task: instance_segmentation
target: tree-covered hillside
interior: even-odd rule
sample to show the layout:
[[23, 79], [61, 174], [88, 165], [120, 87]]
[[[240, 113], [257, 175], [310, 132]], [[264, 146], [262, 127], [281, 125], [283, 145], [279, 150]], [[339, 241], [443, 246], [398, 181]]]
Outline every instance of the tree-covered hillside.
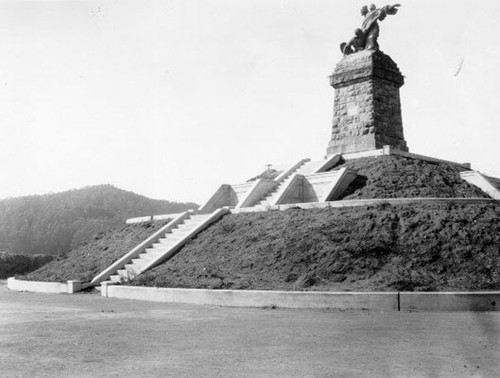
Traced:
[[35, 254], [57, 254], [65, 253], [91, 240], [97, 233], [107, 231], [131, 217], [182, 212], [197, 207], [195, 203], [179, 203], [152, 199], [108, 185], [99, 185], [53, 194], [30, 196], [0, 200], [0, 251], [30, 255]]

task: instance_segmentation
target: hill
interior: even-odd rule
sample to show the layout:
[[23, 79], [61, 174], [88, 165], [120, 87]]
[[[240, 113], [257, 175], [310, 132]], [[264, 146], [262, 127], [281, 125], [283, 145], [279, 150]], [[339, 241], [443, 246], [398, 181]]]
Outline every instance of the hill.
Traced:
[[176, 213], [197, 207], [195, 203], [179, 203], [152, 199], [108, 185], [99, 185], [53, 194], [30, 196], [0, 200], [0, 251], [7, 251], [11, 253], [30, 255], [37, 254], [46, 254], [57, 255], [64, 254], [90, 241], [95, 234], [109, 230], [123, 223], [127, 218], [137, 216], [167, 213]]
[[171, 260], [137, 277], [131, 284], [142, 286], [225, 289], [368, 291], [400, 290], [404, 291], [455, 290], [500, 290], [500, 204], [481, 205], [459, 204], [431, 205], [393, 205], [354, 208], [294, 209], [279, 212], [247, 213], [229, 215], [191, 241]]
[[[203, 288], [268, 289], [291, 290], [301, 289], [316, 290], [463, 290], [500, 289], [500, 238], [497, 233], [500, 229], [500, 204], [480, 205], [463, 204], [435, 205], [415, 204], [402, 206], [384, 206], [337, 209], [290, 210], [283, 212], [250, 213], [230, 215], [189, 243], [174, 259], [136, 278], [134, 285]], [[400, 198], [489, 198], [484, 192], [461, 179], [458, 173], [464, 169], [452, 164], [432, 162], [395, 156], [382, 156], [344, 161], [335, 168], [346, 167], [357, 171], [358, 177], [346, 190], [341, 199]]]
[[[403, 290], [500, 290], [500, 204], [494, 202], [489, 204], [467, 204], [461, 203], [364, 206], [351, 208], [297, 209], [228, 215], [192, 240], [171, 260], [137, 277], [131, 284], [145, 286], [230, 289], [366, 291]], [[460, 169], [450, 164], [434, 163], [384, 155], [380, 158], [351, 160], [340, 164], [358, 170], [359, 178], [349, 188], [344, 198], [395, 198], [400, 197], [487, 198], [486, 194], [459, 178]], [[117, 248], [119, 241], [135, 231], [124, 228], [109, 233], [101, 246], [84, 248], [35, 272], [27, 278], [48, 280], [85, 279], [93, 275], [74, 268], [97, 269], [86, 265], [91, 259], [104, 267], [103, 261], [112, 261], [131, 248]]]

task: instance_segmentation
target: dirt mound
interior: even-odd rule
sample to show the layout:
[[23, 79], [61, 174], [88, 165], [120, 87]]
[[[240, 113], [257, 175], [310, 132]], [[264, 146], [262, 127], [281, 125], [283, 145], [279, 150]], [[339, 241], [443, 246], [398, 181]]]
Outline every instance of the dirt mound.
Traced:
[[356, 159], [347, 161], [335, 168], [344, 167], [357, 171], [359, 175], [344, 193], [341, 199], [345, 200], [352, 199], [422, 197], [453, 198], [471, 198], [476, 197], [489, 198], [483, 191], [461, 179], [458, 172], [466, 170], [455, 165], [446, 163], [434, 163], [422, 160], [406, 158], [398, 156], [381, 156]]
[[394, 206], [388, 205], [343, 209], [318, 209], [304, 210], [296, 209], [278, 212], [248, 213], [229, 215], [194, 239], [173, 259], [136, 278], [134, 285], [195, 288], [288, 290], [359, 290], [363, 291], [412, 290], [467, 290], [500, 289], [500, 204], [478, 205], [457, 204], [441, 205], [421, 204]]
[[[280, 290], [462, 290], [500, 289], [500, 205], [445, 204], [393, 205], [341, 209], [292, 209], [282, 212], [266, 212], [229, 215], [187, 244], [179, 254], [170, 261], [138, 277], [132, 284], [151, 286]], [[459, 178], [460, 168], [452, 164], [434, 163], [394, 156], [382, 156], [377, 158], [365, 158], [344, 162], [339, 166], [357, 170], [358, 176], [345, 193], [343, 199], [421, 197], [470, 197], [489, 198], [482, 191]], [[32, 273], [21, 277], [28, 280], [63, 281], [74, 279], [89, 282], [94, 276], [164, 225], [166, 221], [152, 224], [128, 225], [97, 236], [94, 241], [71, 252], [65, 259], [52, 262]]]
[[169, 220], [165, 220], [160, 222], [133, 224], [119, 227], [115, 229], [96, 235], [93, 241], [70, 252], [66, 258], [55, 260], [35, 271], [31, 273], [17, 278], [26, 280], [43, 281], [64, 282], [68, 280], [79, 280], [83, 282], [90, 282], [92, 278], [132, 249], [166, 224]]

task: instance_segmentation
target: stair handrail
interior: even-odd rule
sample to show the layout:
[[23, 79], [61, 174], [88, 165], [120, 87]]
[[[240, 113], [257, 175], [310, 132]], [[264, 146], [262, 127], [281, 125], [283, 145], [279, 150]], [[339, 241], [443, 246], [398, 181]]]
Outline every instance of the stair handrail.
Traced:
[[113, 263], [100, 273], [94, 277], [90, 283], [92, 285], [97, 285], [108, 278], [119, 269], [123, 268], [130, 260], [136, 257], [150, 247], [168, 232], [181, 223], [193, 213], [189, 211], [185, 211], [173, 219], [159, 230], [132, 249], [132, 250]]

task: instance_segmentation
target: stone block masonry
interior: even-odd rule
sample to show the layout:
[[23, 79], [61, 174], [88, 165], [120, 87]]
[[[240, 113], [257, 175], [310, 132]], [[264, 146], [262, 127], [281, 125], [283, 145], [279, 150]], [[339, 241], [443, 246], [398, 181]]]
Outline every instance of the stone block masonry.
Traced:
[[391, 58], [380, 51], [371, 51], [367, 50], [345, 56], [337, 65], [331, 78], [331, 85], [335, 88], [334, 111], [332, 133], [331, 139], [327, 151], [328, 155], [363, 151], [381, 148], [386, 144], [402, 151], [408, 151], [403, 132], [399, 89], [404, 83], [404, 79], [395, 63]]

